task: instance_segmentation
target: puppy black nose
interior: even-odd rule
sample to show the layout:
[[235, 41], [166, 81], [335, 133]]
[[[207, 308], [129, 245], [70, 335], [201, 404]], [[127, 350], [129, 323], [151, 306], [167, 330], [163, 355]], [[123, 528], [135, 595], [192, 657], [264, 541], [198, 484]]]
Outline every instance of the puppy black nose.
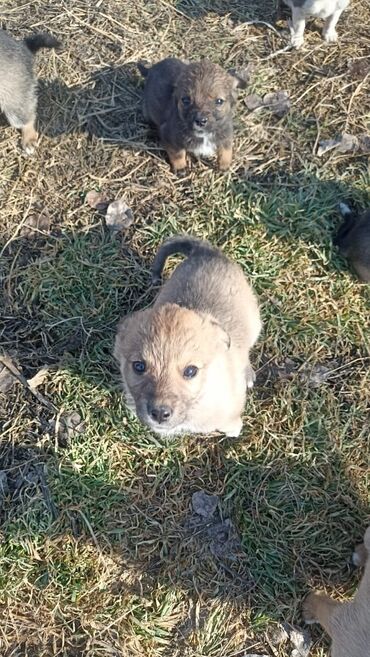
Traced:
[[160, 424], [167, 422], [170, 418], [172, 414], [172, 409], [168, 406], [162, 405], [160, 406], [153, 406], [149, 408], [149, 413], [154, 421]]
[[201, 114], [197, 114], [195, 117], [194, 122], [198, 127], [203, 127], [207, 124], [208, 120], [205, 116]]

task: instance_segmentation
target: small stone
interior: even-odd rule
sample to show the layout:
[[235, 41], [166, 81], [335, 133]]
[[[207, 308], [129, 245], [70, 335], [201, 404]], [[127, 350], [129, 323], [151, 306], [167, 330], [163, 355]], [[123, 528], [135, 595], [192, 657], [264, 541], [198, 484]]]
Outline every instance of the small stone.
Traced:
[[205, 518], [211, 518], [216, 510], [219, 500], [218, 496], [214, 495], [210, 495], [201, 490], [196, 492], [192, 496], [192, 505], [193, 509], [196, 514]]
[[244, 103], [246, 106], [248, 110], [253, 111], [259, 108], [264, 106], [264, 102], [262, 98], [262, 97], [257, 94], [248, 94], [244, 99]]
[[289, 112], [291, 105], [289, 95], [287, 91], [283, 90], [278, 91], [269, 93], [264, 96], [263, 101], [264, 106], [270, 109], [274, 114], [280, 118], [287, 114]]
[[99, 211], [105, 211], [110, 203], [103, 194], [102, 192], [98, 192], [94, 190], [90, 190], [86, 195], [86, 200], [89, 206]]
[[118, 232], [124, 229], [126, 229], [132, 224], [134, 219], [132, 211], [127, 205], [123, 199], [119, 199], [109, 204], [106, 215], [106, 224], [110, 230], [114, 232]]

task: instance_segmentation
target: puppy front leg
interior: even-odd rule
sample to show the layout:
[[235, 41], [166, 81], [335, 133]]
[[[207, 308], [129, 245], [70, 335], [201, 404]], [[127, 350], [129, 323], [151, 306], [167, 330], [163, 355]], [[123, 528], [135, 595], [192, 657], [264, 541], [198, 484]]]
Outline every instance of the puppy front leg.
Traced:
[[338, 10], [328, 17], [325, 23], [322, 34], [326, 42], [333, 43], [337, 41], [338, 35], [335, 28], [343, 10]]
[[185, 149], [175, 150], [170, 147], [166, 147], [166, 149], [171, 166], [172, 170], [175, 174], [181, 175], [185, 175], [187, 166], [186, 153]]
[[310, 593], [307, 597], [303, 604], [303, 614], [304, 620], [308, 623], [313, 623], [318, 622], [331, 637], [331, 618], [334, 611], [340, 607], [342, 603], [336, 601], [324, 594]]
[[292, 22], [290, 26], [291, 34], [291, 43], [293, 47], [298, 49], [303, 45], [304, 41], [305, 19], [305, 15], [301, 8], [296, 7], [292, 7]]
[[219, 146], [217, 153], [217, 157], [218, 169], [221, 171], [226, 171], [230, 168], [232, 160], [233, 150], [231, 144], [223, 145]]

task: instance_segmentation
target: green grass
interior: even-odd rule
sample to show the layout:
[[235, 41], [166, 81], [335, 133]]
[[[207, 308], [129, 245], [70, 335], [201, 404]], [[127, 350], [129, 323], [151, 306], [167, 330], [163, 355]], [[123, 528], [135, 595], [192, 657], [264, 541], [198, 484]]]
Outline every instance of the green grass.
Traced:
[[[348, 38], [339, 49], [318, 48], [267, 61], [262, 58], [285, 44], [261, 27], [242, 28], [241, 18], [262, 18], [240, 1], [229, 4], [232, 25], [224, 15], [225, 3], [164, 2], [118, 3], [112, 0], [88, 13], [84, 2], [63, 2], [59, 8], [39, 0], [33, 8], [8, 2], [7, 28], [20, 35], [33, 26], [61, 34], [66, 47], [55, 61], [50, 54], [40, 55], [37, 66], [42, 77], [63, 82], [40, 97], [44, 134], [36, 158], [24, 161], [16, 151], [18, 137], [8, 126], [1, 129], [0, 139], [8, 160], [0, 177], [3, 260], [2, 269], [4, 324], [0, 343], [28, 379], [46, 364], [49, 372], [38, 390], [58, 409], [54, 412], [18, 383], [1, 399], [0, 469], [7, 472], [10, 492], [0, 507], [0, 606], [3, 622], [0, 638], [0, 655], [28, 657], [121, 655], [125, 657], [235, 657], [249, 652], [268, 653], [270, 632], [281, 620], [301, 625], [300, 604], [310, 587], [325, 587], [343, 599], [354, 593], [359, 577], [348, 565], [353, 544], [360, 540], [369, 518], [369, 448], [368, 405], [369, 375], [369, 288], [358, 283], [331, 242], [339, 223], [337, 201], [351, 198], [361, 207], [368, 205], [370, 182], [366, 160], [359, 157], [317, 158], [312, 154], [318, 123], [323, 134], [333, 136], [350, 122], [350, 130], [365, 131], [361, 95], [353, 97], [349, 119], [346, 111], [354, 90], [345, 78], [331, 83], [321, 71], [345, 71], [346, 61], [366, 49], [361, 40], [355, 53]], [[213, 436], [191, 436], [166, 443], [153, 435], [126, 409], [112, 352], [116, 325], [121, 315], [151, 303], [150, 262], [162, 239], [181, 231], [207, 238], [242, 265], [260, 300], [264, 329], [253, 355], [258, 384], [247, 399], [242, 436], [237, 441]], [[195, 164], [186, 180], [174, 179], [138, 113], [139, 79], [130, 80], [125, 67], [140, 58], [155, 59], [170, 54], [197, 57], [206, 54], [228, 66], [259, 62], [252, 90], [288, 89], [293, 100], [292, 113], [280, 121], [267, 114], [247, 115], [241, 98], [237, 109], [235, 162], [231, 173], [221, 177], [206, 164]], [[221, 516], [232, 520], [241, 539], [239, 559], [216, 560], [202, 539], [185, 531], [193, 493], [200, 489], [219, 495]], [[94, 96], [90, 76], [110, 65], [125, 69], [115, 78], [123, 105], [103, 115], [105, 124], [144, 147], [107, 143], [83, 132]], [[134, 213], [135, 223], [124, 236], [112, 236], [84, 199], [89, 189], [102, 189], [110, 198], [124, 196]], [[53, 225], [48, 233], [25, 238], [16, 230], [36, 203], [48, 209]], [[80, 415], [84, 429], [67, 437], [58, 435], [58, 423], [74, 412]], [[310, 385], [310, 371], [319, 364], [332, 369], [327, 380], [318, 387]], [[109, 82], [97, 88], [98, 107], [110, 108]], [[312, 656], [323, 655], [327, 640], [315, 629]], [[307, 77], [320, 70], [321, 82], [311, 91]], [[46, 493], [36, 473], [38, 464], [45, 464]], [[65, 128], [54, 138], [46, 128], [54, 122]], [[291, 376], [278, 376], [287, 360], [294, 365]], [[312, 31], [307, 37], [311, 46], [322, 44]], [[280, 646], [279, 657], [290, 657], [290, 646]], [[255, 136], [261, 126], [268, 136], [264, 141]], [[66, 96], [65, 85], [78, 91]], [[306, 89], [304, 101], [293, 104]]]

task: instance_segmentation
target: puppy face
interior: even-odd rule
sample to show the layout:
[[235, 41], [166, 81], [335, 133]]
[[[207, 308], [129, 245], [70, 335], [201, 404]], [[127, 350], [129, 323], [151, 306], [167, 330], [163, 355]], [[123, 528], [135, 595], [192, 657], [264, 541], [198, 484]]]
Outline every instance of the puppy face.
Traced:
[[202, 396], [207, 393], [209, 386], [217, 384], [214, 374], [221, 375], [220, 362], [229, 349], [229, 337], [221, 327], [207, 316], [173, 304], [166, 304], [157, 309], [155, 308], [137, 312], [122, 322], [118, 331], [115, 347], [115, 356], [119, 362], [128, 403], [142, 421], [153, 430], [162, 434], [173, 434], [182, 432], [182, 428], [191, 425], [193, 407], [201, 404]]
[[225, 71], [221, 67], [206, 60], [189, 64], [180, 76], [175, 87], [174, 94], [179, 116], [186, 125], [189, 131], [198, 134], [203, 134], [213, 132], [217, 126], [229, 118], [236, 99], [235, 93], [237, 86], [245, 86], [243, 80]]

